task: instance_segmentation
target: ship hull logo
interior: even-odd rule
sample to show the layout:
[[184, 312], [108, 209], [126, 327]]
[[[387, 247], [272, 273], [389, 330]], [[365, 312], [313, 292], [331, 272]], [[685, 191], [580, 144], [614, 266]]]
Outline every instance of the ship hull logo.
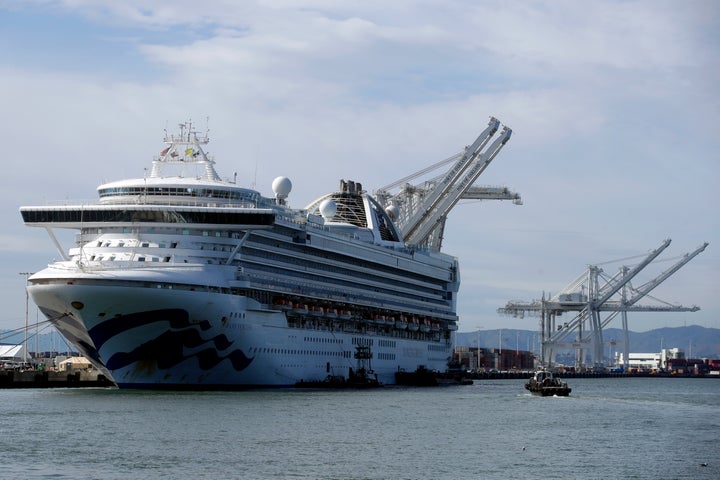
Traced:
[[[148, 340], [130, 351], [113, 353], [104, 364], [112, 372], [138, 362], [145, 363], [154, 362], [160, 370], [168, 370], [190, 358], [196, 358], [200, 369], [207, 371], [212, 369], [225, 359], [229, 360], [234, 370], [238, 372], [247, 368], [254, 358], [247, 357], [241, 349], [231, 349], [233, 343], [223, 333], [206, 339], [201, 333], [210, 329], [210, 323], [206, 320], [191, 324], [188, 312], [182, 309], [163, 309], [118, 316], [96, 325], [88, 331], [98, 352], [106, 342], [133, 329], [161, 321], [170, 323], [170, 327], [158, 336]], [[190, 349], [194, 353], [185, 353]], [[229, 350], [228, 354], [219, 354]]]

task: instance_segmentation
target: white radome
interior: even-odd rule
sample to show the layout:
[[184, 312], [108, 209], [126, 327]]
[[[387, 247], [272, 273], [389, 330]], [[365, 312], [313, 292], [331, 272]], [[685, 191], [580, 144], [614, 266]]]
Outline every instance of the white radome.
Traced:
[[278, 176], [272, 183], [272, 189], [277, 198], [287, 198], [292, 189], [292, 183], [290, 179], [283, 176]]
[[324, 220], [331, 221], [337, 212], [337, 204], [333, 200], [329, 199], [324, 199], [319, 206], [319, 210]]

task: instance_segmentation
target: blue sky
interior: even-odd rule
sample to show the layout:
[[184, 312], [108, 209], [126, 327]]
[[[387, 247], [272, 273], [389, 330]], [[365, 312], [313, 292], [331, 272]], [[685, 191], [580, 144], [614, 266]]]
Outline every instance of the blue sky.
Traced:
[[[91, 200], [100, 182], [140, 176], [161, 147], [163, 130], [190, 118], [203, 125], [209, 116], [210, 148], [221, 174], [269, 194], [271, 181], [280, 174], [292, 178], [291, 205], [301, 207], [336, 187], [339, 178], [355, 179], [371, 191], [456, 153], [474, 140], [492, 114], [514, 130], [513, 138], [476, 183], [507, 186], [523, 195], [523, 207], [501, 202], [463, 202], [454, 209], [447, 223], [444, 250], [461, 258], [460, 330], [538, 327], [535, 318], [504, 318], [495, 312], [509, 300], [530, 300], [563, 289], [589, 265], [646, 253], [671, 237], [674, 243], [633, 283], [638, 285], [661, 273], [678, 257], [708, 240], [710, 247], [652, 293], [668, 303], [701, 306], [699, 313], [631, 314], [631, 330], [697, 324], [720, 329], [720, 99], [720, 4], [714, 1], [361, 1], [133, 1], [0, 1], [0, 87], [5, 163], [0, 220], [0, 295], [5, 306], [0, 329], [24, 324], [23, 272], [38, 270], [58, 256], [45, 231], [23, 227], [17, 207], [67, 199]], [[602, 265], [611, 276], [622, 264]]]

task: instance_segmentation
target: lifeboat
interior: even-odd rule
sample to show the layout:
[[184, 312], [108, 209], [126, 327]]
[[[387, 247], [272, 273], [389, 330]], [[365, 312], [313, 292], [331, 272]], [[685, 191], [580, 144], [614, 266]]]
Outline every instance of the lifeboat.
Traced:
[[325, 312], [325, 316], [328, 318], [335, 319], [333, 318], [338, 318], [338, 313], [337, 309], [333, 308], [327, 308]]
[[419, 330], [422, 332], [429, 332], [430, 330], [430, 323], [428, 319], [424, 319], [420, 322], [419, 326]]
[[341, 309], [339, 313], [339, 318], [343, 320], [350, 320], [352, 317], [350, 310], [345, 309]]
[[419, 327], [419, 321], [417, 317], [413, 316], [411, 322], [408, 322], [407, 329], [410, 331], [418, 331]]
[[287, 300], [281, 297], [275, 297], [272, 304], [273, 308], [279, 310], [286, 310], [292, 307], [287, 305], [289, 304]]
[[437, 322], [430, 322], [430, 330], [434, 332], [436, 332], [440, 331], [440, 324]]
[[408, 326], [407, 318], [404, 315], [400, 315], [396, 321], [395, 322], [395, 328], [402, 330], [405, 330]]
[[293, 310], [292, 308], [293, 313], [300, 315], [305, 315], [309, 313], [308, 307], [306, 304], [296, 303], [293, 306]]
[[314, 305], [310, 307], [309, 311], [310, 315], [314, 316], [319, 317], [323, 316], [325, 314], [324, 310], [321, 306], [317, 305]]

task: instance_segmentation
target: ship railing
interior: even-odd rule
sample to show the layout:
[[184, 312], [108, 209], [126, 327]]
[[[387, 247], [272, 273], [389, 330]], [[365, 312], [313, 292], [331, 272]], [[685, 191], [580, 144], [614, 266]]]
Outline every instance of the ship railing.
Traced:
[[79, 269], [86, 272], [122, 270], [176, 269], [181, 268], [185, 270], [191, 267], [205, 267], [205, 264], [199, 263], [194, 264], [186, 263], [181, 264], [170, 262], [154, 262], [148, 261], [144, 262], [134, 261], [117, 260], [109, 261], [85, 260], [50, 264], [51, 268], [65, 270], [75, 270]]
[[166, 200], [157, 200], [154, 198], [150, 201], [143, 201], [138, 197], [129, 197], [123, 201], [102, 202], [98, 200], [69, 200], [71, 199], [47, 201], [47, 205], [52, 206], [75, 206], [86, 207], [109, 206], [136, 205], [157, 206], [190, 207], [219, 208], [225, 208], [227, 209], [238, 208], [252, 209], [259, 208], [255, 202], [230, 202], [232, 203], [202, 200], [189, 201], [183, 200], [178, 201]]

